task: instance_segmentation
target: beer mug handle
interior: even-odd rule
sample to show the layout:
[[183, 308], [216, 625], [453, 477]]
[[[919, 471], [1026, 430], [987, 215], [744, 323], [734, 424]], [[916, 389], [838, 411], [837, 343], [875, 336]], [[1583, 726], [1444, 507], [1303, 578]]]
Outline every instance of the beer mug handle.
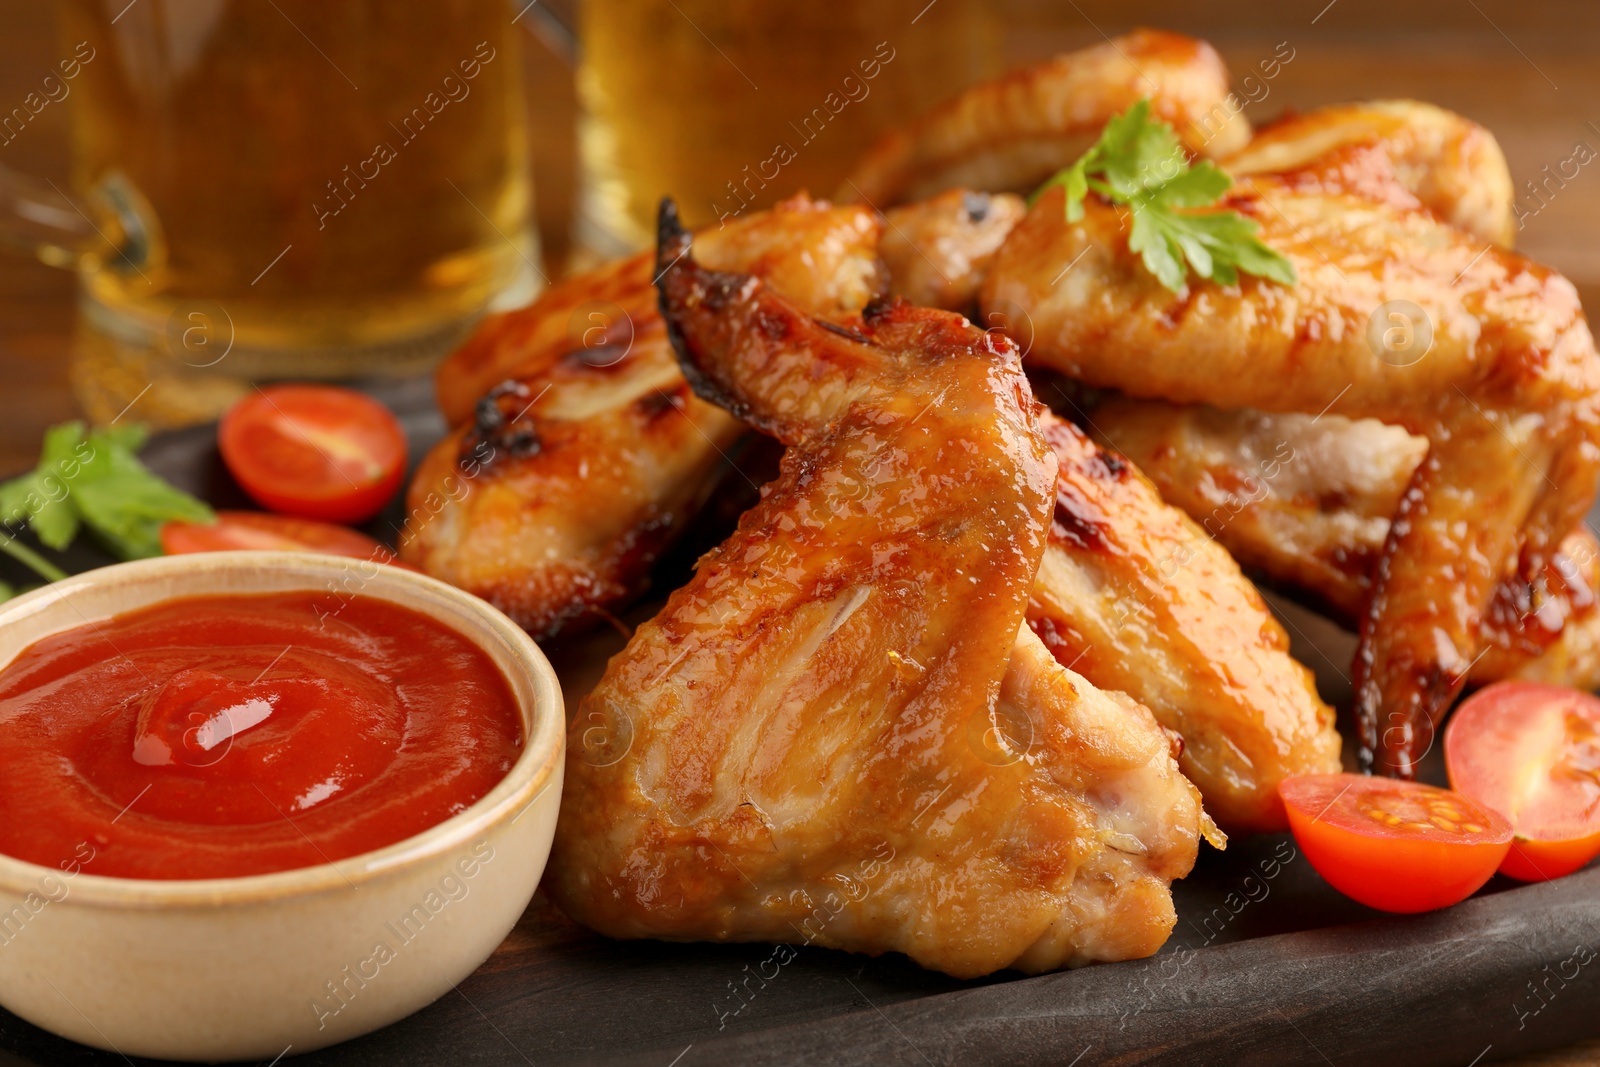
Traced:
[[143, 202], [122, 177], [114, 175], [99, 184], [91, 195], [91, 207], [87, 211], [53, 181], [37, 179], [0, 165], [0, 244], [32, 254], [49, 265], [70, 269], [89, 257], [112, 264], [126, 261], [126, 266], [138, 266], [148, 257], [149, 242], [139, 206]]

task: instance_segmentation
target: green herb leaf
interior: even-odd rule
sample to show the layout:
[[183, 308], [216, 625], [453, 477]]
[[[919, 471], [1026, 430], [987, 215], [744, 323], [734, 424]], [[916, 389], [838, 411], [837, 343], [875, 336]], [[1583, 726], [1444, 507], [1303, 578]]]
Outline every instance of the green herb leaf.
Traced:
[[1141, 100], [1126, 112], [1111, 119], [1104, 129], [1100, 140], [1092, 151], [1094, 155], [1093, 164], [1085, 169], [1100, 173], [1115, 199], [1124, 200], [1144, 190], [1157, 187], [1178, 178], [1187, 167], [1187, 158], [1175, 133], [1167, 123], [1149, 119], [1150, 105], [1148, 100]]
[[0, 485], [0, 520], [9, 525], [23, 523], [44, 506], [45, 498], [43, 479], [36, 470]]
[[138, 460], [130, 446], [143, 441], [143, 433], [95, 433], [86, 438], [93, 456], [84, 462], [71, 496], [84, 523], [118, 556], [125, 559], [142, 558], [161, 554], [159, 535], [162, 525], [171, 520], [211, 522], [215, 516], [206, 505], [155, 476]]
[[127, 559], [160, 555], [159, 528], [169, 520], [212, 521], [215, 517], [206, 505], [165, 482], [145, 468], [134, 453], [148, 437], [143, 427], [129, 426], [87, 431], [81, 423], [71, 422], [53, 428], [46, 434], [37, 469], [0, 486], [0, 522], [13, 526], [26, 522], [43, 545], [58, 550], [65, 548], [84, 525], [115, 555]]
[[[1214, 204], [1232, 186], [1231, 178], [1211, 161], [1207, 160], [1188, 168], [1171, 179], [1148, 190], [1148, 195], [1157, 200], [1162, 206], [1172, 208], [1199, 208]], [[1229, 212], [1225, 214], [1239, 217], [1236, 213]]]
[[[63, 499], [46, 496], [46, 505], [31, 514], [30, 525], [42, 544], [56, 551], [64, 550], [77, 534], [79, 527], [78, 515], [75, 509]], [[60, 484], [52, 479], [42, 478], [40, 482], [44, 492], [60, 492]]]
[[1293, 264], [1258, 238], [1259, 225], [1234, 211], [1195, 211], [1213, 206], [1231, 186], [1231, 178], [1210, 160], [1191, 165], [1175, 132], [1166, 122], [1151, 118], [1149, 100], [1143, 100], [1108, 121], [1095, 145], [1069, 167], [1052, 176], [1029, 199], [1030, 206], [1050, 188], [1063, 187], [1067, 222], [1077, 222], [1084, 216], [1083, 202], [1090, 190], [1131, 209], [1130, 250], [1139, 254], [1146, 268], [1167, 288], [1179, 293], [1186, 286], [1188, 272], [1226, 284], [1236, 284], [1240, 270], [1288, 286], [1297, 282]]
[[1059, 171], [1031, 194], [1027, 199], [1027, 203], [1030, 208], [1050, 189], [1057, 186], [1064, 186], [1066, 198], [1066, 215], [1069, 222], [1079, 221], [1083, 214], [1082, 202], [1088, 190], [1085, 168], [1085, 163], [1088, 157], [1086, 156], [1071, 167]]
[[54, 426], [46, 432], [42, 446], [40, 463], [32, 475], [33, 500], [29, 508], [29, 523], [42, 544], [57, 551], [64, 549], [75, 537], [79, 528], [79, 517], [75, 508], [67, 498], [71, 492], [66, 478], [77, 471], [77, 455], [82, 451], [84, 427], [79, 421]]
[[77, 503], [83, 521], [123, 560], [161, 555], [159, 534], [162, 526], [169, 521], [212, 522], [215, 516], [204, 504], [162, 481], [129, 457], [129, 461], [118, 461], [113, 479], [87, 483], [77, 493]]
[[36, 470], [0, 486], [0, 520], [8, 525], [31, 524], [40, 540], [49, 547], [59, 550], [72, 540], [78, 529], [77, 512], [63, 500], [66, 490], [60, 479]]

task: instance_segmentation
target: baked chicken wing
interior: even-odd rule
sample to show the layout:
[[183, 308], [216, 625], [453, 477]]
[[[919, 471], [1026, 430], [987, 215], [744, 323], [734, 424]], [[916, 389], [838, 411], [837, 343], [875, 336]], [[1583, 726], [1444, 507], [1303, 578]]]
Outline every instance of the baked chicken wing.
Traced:
[[1141, 29], [1093, 47], [1070, 53], [969, 89], [919, 119], [885, 136], [870, 150], [836, 194], [840, 202], [864, 201], [882, 210], [954, 188], [1027, 193], [1094, 144], [1107, 120], [1145, 98], [1151, 99], [1154, 113], [1171, 124], [1191, 152], [1221, 157], [1243, 146], [1250, 136], [1249, 122], [1230, 98], [1226, 68], [1210, 44], [1177, 34]]
[[1030, 601], [1028, 620], [1057, 658], [1101, 688], [1123, 692], [1149, 707], [1159, 721], [1181, 738], [1180, 767], [1202, 792], [1208, 813], [1229, 833], [1286, 829], [1287, 823], [1276, 785], [1288, 775], [1338, 772], [1341, 746], [1333, 711], [1317, 694], [1311, 673], [1288, 654], [1288, 637], [1232, 557], [1187, 515], [1164, 501], [1150, 481], [1127, 460], [1096, 445], [1072, 424], [1046, 412], [1040, 422], [1059, 463], [1055, 505], [1046, 549]]
[[[1213, 409], [1118, 397], [1096, 406], [1090, 417], [1095, 434], [1147, 472], [1164, 498], [1184, 510], [1241, 563], [1290, 593], [1311, 599], [1328, 615], [1350, 627], [1357, 626], [1368, 599], [1372, 574], [1409, 481], [1427, 452], [1427, 441], [1400, 428], [1368, 420]], [[1483, 646], [1468, 676], [1476, 683], [1515, 677], [1585, 688], [1600, 686], [1600, 619], [1594, 590], [1600, 589], [1600, 546], [1585, 526], [1570, 533], [1537, 588], [1519, 579], [1503, 582], [1481, 628]]]
[[[681, 375], [656, 307], [653, 260], [643, 253], [562, 283], [528, 308], [491, 318], [437, 372], [439, 403], [454, 429], [422, 462], [408, 494], [409, 518], [401, 543], [402, 558], [497, 605], [537, 638], [547, 638], [618, 611], [645, 591], [653, 562], [673, 543], [716, 484], [743, 429], [731, 415], [693, 395]], [[840, 315], [859, 310], [885, 286], [876, 252], [881, 222], [865, 208], [831, 208], [802, 197], [705, 235], [702, 253], [711, 264], [752, 270], [816, 314]]]
[[1441, 107], [1413, 100], [1379, 100], [1325, 107], [1268, 125], [1234, 153], [1222, 153], [1222, 167], [1233, 175], [1292, 174], [1301, 184], [1327, 183], [1334, 187], [1359, 190], [1372, 199], [1387, 200], [1404, 209], [1420, 205], [1453, 227], [1503, 248], [1511, 248], [1515, 227], [1512, 213], [1513, 189], [1506, 158], [1492, 133], [1480, 125]]
[[1153, 953], [1175, 922], [1168, 885], [1193, 864], [1203, 819], [1197, 794], [1174, 765], [1166, 738], [1146, 709], [1104, 693], [1057, 663], [1023, 622], [1052, 510], [1055, 462], [1035, 423], [1035, 405], [1013, 346], [948, 313], [880, 303], [846, 328], [818, 322], [754, 276], [705, 270], [688, 253], [688, 239], [664, 210], [660, 284], [669, 327], [696, 389], [788, 446], [777, 483], [615, 659], [572, 723], [566, 793], [546, 885], [569, 915], [611, 936], [806, 942], [865, 952], [903, 951], [922, 964], [968, 978], [1009, 966], [1031, 971]]
[[985, 272], [1010, 231], [1027, 211], [1021, 197], [953, 189], [924, 201], [889, 210], [885, 216], [885, 228], [880, 253], [888, 269], [892, 292], [916, 305], [976, 314], [978, 289]]

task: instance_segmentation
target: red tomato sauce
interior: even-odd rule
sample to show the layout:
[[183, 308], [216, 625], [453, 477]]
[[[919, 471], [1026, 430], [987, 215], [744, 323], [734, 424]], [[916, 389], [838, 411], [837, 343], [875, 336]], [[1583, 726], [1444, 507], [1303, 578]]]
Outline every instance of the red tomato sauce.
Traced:
[[454, 629], [409, 609], [369, 597], [350, 597], [336, 614], [327, 613], [322, 593], [203, 596], [176, 600], [50, 636], [32, 645], [0, 673], [0, 853], [53, 868], [92, 851], [85, 873], [148, 879], [189, 879], [251, 875], [316, 865], [377, 849], [426, 830], [470, 806], [503, 779], [521, 752], [523, 728], [509, 685], [487, 654]]

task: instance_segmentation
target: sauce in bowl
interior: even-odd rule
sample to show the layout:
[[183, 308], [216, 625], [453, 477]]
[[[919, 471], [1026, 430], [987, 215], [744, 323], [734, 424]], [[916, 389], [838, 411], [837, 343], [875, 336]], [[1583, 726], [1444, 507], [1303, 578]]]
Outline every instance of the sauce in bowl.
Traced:
[[72, 860], [91, 874], [152, 879], [236, 877], [318, 865], [390, 845], [447, 820], [489, 792], [509, 772], [524, 744], [520, 715], [508, 683], [487, 653], [451, 627], [405, 607], [370, 597], [347, 598], [338, 613], [327, 612], [325, 594], [306, 592], [180, 598], [38, 640], [0, 672], [0, 853], [53, 868]]

